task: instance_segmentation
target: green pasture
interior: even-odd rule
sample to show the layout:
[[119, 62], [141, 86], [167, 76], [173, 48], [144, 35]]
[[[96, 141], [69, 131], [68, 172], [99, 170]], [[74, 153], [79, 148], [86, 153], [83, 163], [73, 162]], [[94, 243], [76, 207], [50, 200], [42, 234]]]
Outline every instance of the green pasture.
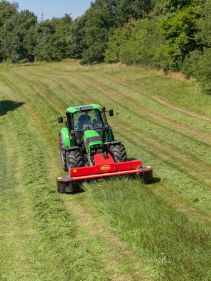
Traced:
[[[72, 60], [60, 63], [40, 64], [21, 66], [0, 66], [0, 194], [1, 198], [0, 249], [0, 280], [8, 281], [25, 280], [35, 281], [74, 280], [125, 280], [206, 281], [211, 280], [210, 264], [211, 246], [210, 240], [211, 204], [211, 96], [201, 93], [196, 82], [166, 76], [162, 73], [136, 66], [106, 65], [81, 66]], [[61, 195], [56, 192], [55, 177], [63, 174], [59, 158], [58, 137], [60, 126], [56, 124], [57, 116], [63, 114], [69, 105], [99, 103], [114, 110], [115, 114], [109, 121], [117, 139], [122, 140], [126, 146], [129, 158], [142, 159], [144, 163], [154, 166], [154, 183], [146, 186], [137, 179], [126, 178], [103, 180], [83, 184], [81, 193], [70, 195]]]

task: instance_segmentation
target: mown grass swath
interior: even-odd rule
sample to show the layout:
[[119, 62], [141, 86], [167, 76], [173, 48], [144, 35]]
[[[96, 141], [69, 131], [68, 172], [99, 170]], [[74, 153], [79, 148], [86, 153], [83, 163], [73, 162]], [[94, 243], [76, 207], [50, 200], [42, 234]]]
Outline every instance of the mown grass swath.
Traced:
[[[18, 231], [20, 235], [16, 239], [25, 245], [29, 256], [23, 260], [17, 247], [13, 242], [8, 242], [9, 252], [5, 251], [1, 252], [1, 256], [4, 261], [1, 266], [2, 276], [6, 280], [15, 280], [17, 275], [17, 280], [88, 280], [100, 279], [101, 280], [107, 280], [107, 276], [103, 272], [95, 259], [88, 254], [86, 247], [75, 238], [77, 233], [73, 219], [65, 210], [62, 201], [55, 192], [53, 179], [50, 180], [46, 167], [49, 167], [49, 159], [52, 153], [45, 136], [48, 131], [42, 123], [42, 119], [33, 107], [25, 99], [26, 105], [25, 110], [15, 111], [4, 118], [5, 125], [4, 130], [7, 137], [5, 144], [10, 141], [13, 141], [12, 146], [15, 151], [19, 151], [22, 163], [22, 167], [18, 170], [21, 174], [20, 179], [22, 194], [18, 197], [14, 193], [17, 182], [12, 169], [16, 169], [17, 162], [11, 163], [7, 163], [7, 175], [10, 180], [5, 180], [2, 186], [2, 197], [4, 198], [3, 213], [3, 218], [8, 212], [13, 215], [13, 220], [7, 222], [11, 225], [11, 221], [13, 221], [14, 229], [10, 231], [16, 236]], [[22, 231], [18, 216], [26, 216], [27, 214], [22, 207], [21, 201], [25, 195], [28, 198], [31, 211], [29, 220], [32, 227], [39, 234], [35, 235], [32, 233], [25, 237]], [[8, 98], [12, 98], [15, 91], [15, 99], [21, 99], [22, 88], [16, 87], [11, 81], [10, 92]], [[3, 233], [3, 243], [8, 240], [8, 233]], [[18, 256], [14, 260], [14, 267], [9, 262], [12, 256]], [[9, 138], [7, 131], [12, 132], [13, 138]], [[15, 188], [6, 189], [7, 184]], [[16, 264], [18, 257], [22, 260], [17, 264]], [[3, 220], [3, 229], [5, 226], [5, 220]], [[16, 225], [21, 229], [15, 230]], [[15, 238], [11, 237], [11, 241]], [[24, 249], [24, 245], [20, 246]]]
[[[210, 218], [210, 188], [211, 184], [210, 169], [210, 135], [211, 102], [206, 96], [200, 95], [194, 83], [174, 80], [152, 71], [135, 67], [107, 66], [80, 67], [75, 63], [41, 64], [34, 67], [10, 67], [1, 72], [0, 79], [3, 88], [3, 98], [20, 100], [25, 103], [21, 108], [4, 116], [4, 131], [10, 128], [22, 162], [21, 172], [23, 185], [32, 205], [32, 220], [39, 233], [41, 243], [39, 248], [44, 264], [48, 267], [47, 254], [51, 253], [52, 275], [56, 279], [61, 272], [64, 279], [72, 276], [73, 280], [82, 280], [87, 276], [87, 280], [97, 279], [104, 280], [107, 276], [94, 257], [87, 253], [88, 245], [77, 243], [77, 220], [65, 207], [67, 203], [71, 207], [71, 200], [85, 208], [94, 217], [101, 216], [111, 231], [122, 239], [138, 259], [143, 260], [149, 274], [153, 280], [209, 280]], [[155, 165], [155, 177], [161, 179], [152, 185], [145, 187], [137, 180], [123, 179], [103, 181], [84, 185], [86, 192], [70, 198], [55, 194], [54, 177], [61, 172], [57, 144], [58, 128], [56, 121], [57, 114], [63, 114], [67, 106], [95, 102], [115, 109], [118, 114], [114, 118], [109, 120], [117, 137], [125, 142], [129, 156], [143, 159], [146, 163]], [[191, 92], [200, 105], [191, 100]], [[61, 269], [57, 272], [54, 266], [59, 264]], [[201, 111], [201, 106], [205, 106], [205, 113]], [[50, 275], [45, 275], [46, 280], [50, 280]], [[205, 137], [199, 138], [198, 133]], [[5, 153], [2, 147], [1, 154]], [[78, 267], [79, 271], [74, 270]]]

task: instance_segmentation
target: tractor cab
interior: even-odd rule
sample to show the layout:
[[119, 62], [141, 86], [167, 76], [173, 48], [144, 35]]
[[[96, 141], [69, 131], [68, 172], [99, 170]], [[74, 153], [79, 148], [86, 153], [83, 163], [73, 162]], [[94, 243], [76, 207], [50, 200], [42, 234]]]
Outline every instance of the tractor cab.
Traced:
[[[99, 105], [94, 104], [90, 105], [76, 107], [69, 107], [66, 112], [67, 118], [67, 126], [69, 130], [70, 137], [72, 140], [74, 145], [80, 146], [83, 142], [84, 137], [87, 135], [86, 131], [94, 131], [99, 134], [100, 137], [103, 142], [109, 142], [114, 140], [113, 132], [112, 132], [111, 128], [108, 123], [105, 113], [105, 109]], [[113, 117], [113, 111], [109, 109], [109, 115]]]
[[73, 123], [72, 121], [73, 126], [73, 130], [80, 132], [83, 132], [87, 130], [93, 130], [100, 131], [105, 127], [104, 123], [106, 122], [104, 121], [103, 120], [102, 115], [100, 111], [95, 109], [91, 109], [93, 110], [87, 110], [75, 113], [73, 116]]

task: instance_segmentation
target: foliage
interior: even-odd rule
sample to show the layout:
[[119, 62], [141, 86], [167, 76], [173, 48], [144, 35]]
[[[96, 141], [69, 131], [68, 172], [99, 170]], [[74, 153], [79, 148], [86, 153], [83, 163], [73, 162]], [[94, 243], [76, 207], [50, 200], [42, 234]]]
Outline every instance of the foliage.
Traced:
[[0, 29], [8, 19], [13, 15], [17, 13], [18, 5], [19, 4], [15, 3], [11, 4], [10, 2], [3, 0], [4, 1], [0, 1]]
[[211, 0], [193, 0], [97, 0], [91, 3], [90, 8], [80, 17], [74, 20], [67, 14], [61, 18], [55, 18], [38, 22], [34, 14], [28, 11], [18, 11], [18, 4], [3, 0], [0, 4], [0, 61], [23, 62], [29, 54], [34, 54], [37, 60], [46, 61], [59, 61], [66, 58], [74, 58], [81, 59], [82, 64], [98, 63], [104, 61], [108, 63], [112, 63], [120, 61], [127, 64], [137, 63], [151, 66], [166, 71], [182, 71], [188, 76], [196, 77], [204, 88], [210, 88], [208, 80], [209, 72], [209, 50], [211, 46]]
[[151, 1], [141, 1], [133, 0], [129, 2], [125, 0], [106, 0], [104, 1], [100, 0], [96, 0], [91, 6], [82, 19], [84, 21], [85, 20], [83, 29], [84, 33], [84, 38], [82, 39], [84, 48], [82, 54], [82, 63], [90, 63], [104, 61], [107, 44], [114, 28], [120, 28], [131, 19], [136, 19], [145, 17], [146, 14], [148, 14], [152, 7]]
[[199, 81], [202, 86], [206, 91], [210, 93], [211, 89], [211, 83], [210, 79], [211, 75], [211, 48], [207, 48], [202, 52], [198, 52], [196, 51], [191, 53], [189, 57], [185, 60], [182, 70], [188, 77], [196, 77]]
[[176, 70], [179, 70], [182, 63], [188, 53], [196, 49], [197, 43], [195, 39], [195, 35], [197, 30], [196, 23], [196, 19], [198, 16], [197, 10], [190, 6], [185, 8], [174, 13], [168, 15], [162, 22], [161, 29], [161, 33], [165, 38], [169, 49], [169, 53], [173, 59]]
[[121, 28], [111, 29], [110, 35], [108, 41], [105, 53], [105, 62], [111, 63], [118, 62], [120, 59], [120, 51], [123, 46], [136, 30], [138, 26], [138, 21], [136, 20], [131, 19], [128, 23], [125, 24], [123, 28]]
[[151, 65], [156, 67], [165, 69], [169, 68], [172, 62], [169, 54], [168, 53], [168, 47], [165, 42], [163, 38], [159, 32], [160, 28], [160, 18], [156, 18], [154, 19], [145, 19], [140, 21], [138, 26], [136, 30], [131, 37], [121, 49], [120, 56], [122, 62], [128, 64], [139, 63], [145, 65]]
[[201, 6], [201, 17], [199, 21], [198, 22], [198, 29], [197, 38], [200, 39], [204, 47], [208, 47], [211, 48], [211, 1], [209, 0], [208, 0], [202, 5]]
[[64, 17], [59, 19], [55, 18], [39, 23], [37, 26], [36, 35], [37, 33], [37, 40], [35, 52], [38, 60], [52, 61], [56, 60], [57, 61], [69, 57], [71, 52], [71, 35], [70, 31], [72, 23], [72, 19], [69, 15], [65, 15]]
[[13, 62], [17, 62], [26, 58], [27, 54], [29, 53], [29, 49], [34, 49], [34, 43], [33, 39], [34, 28], [37, 22], [37, 19], [35, 15], [29, 11], [22, 11], [11, 16], [9, 20], [6, 21], [2, 28], [0, 32], [1, 39], [1, 43], [2, 59], [5, 60], [10, 60]]

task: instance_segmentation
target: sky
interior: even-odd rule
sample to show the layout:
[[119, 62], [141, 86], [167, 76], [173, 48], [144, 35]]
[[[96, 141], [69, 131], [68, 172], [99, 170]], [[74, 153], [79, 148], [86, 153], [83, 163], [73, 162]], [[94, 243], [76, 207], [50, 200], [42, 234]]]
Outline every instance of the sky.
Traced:
[[94, 0], [41, 0], [21, 0], [13, 1], [15, 0], [10, 0], [10, 2], [18, 2], [19, 4], [19, 9], [22, 10], [29, 10], [33, 12], [37, 15], [38, 19], [41, 20], [42, 18], [47, 19], [54, 17], [61, 17], [66, 13], [71, 14], [72, 18], [74, 19], [77, 17], [82, 15], [89, 7], [91, 2], [94, 2]]

